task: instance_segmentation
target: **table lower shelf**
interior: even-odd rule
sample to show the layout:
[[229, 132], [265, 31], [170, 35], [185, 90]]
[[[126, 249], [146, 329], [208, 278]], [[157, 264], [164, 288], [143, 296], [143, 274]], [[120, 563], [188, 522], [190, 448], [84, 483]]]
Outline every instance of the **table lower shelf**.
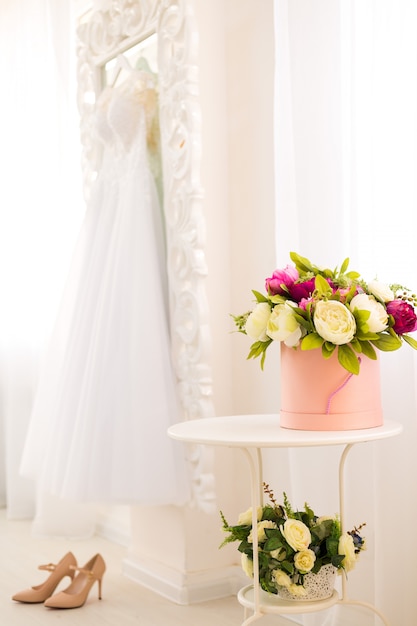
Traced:
[[[295, 601], [279, 599], [276, 595], [267, 593], [260, 590], [260, 601], [259, 612], [266, 614], [297, 614], [310, 613], [327, 609], [335, 605], [339, 600], [339, 596], [338, 592], [334, 590], [332, 596], [323, 600], [307, 601], [299, 600]], [[240, 604], [246, 608], [255, 609], [255, 604], [254, 589], [253, 585], [249, 585], [242, 588], [238, 593], [237, 597]]]

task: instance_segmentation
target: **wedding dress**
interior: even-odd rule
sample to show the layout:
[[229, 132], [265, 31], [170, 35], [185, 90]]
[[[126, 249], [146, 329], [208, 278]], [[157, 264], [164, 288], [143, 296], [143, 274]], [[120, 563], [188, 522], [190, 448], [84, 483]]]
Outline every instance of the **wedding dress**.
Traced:
[[101, 164], [92, 191], [51, 342], [40, 378], [24, 449], [21, 467], [22, 475], [36, 479], [38, 490], [63, 498], [84, 502], [103, 502], [152, 505], [181, 504], [188, 500], [189, 490], [183, 448], [167, 436], [167, 427], [180, 419], [174, 378], [171, 363], [163, 228], [155, 181], [150, 169], [158, 162], [155, 156], [155, 115], [157, 106], [155, 86], [151, 74], [132, 70], [128, 80], [116, 87], [106, 87], [98, 99], [95, 114], [95, 131], [102, 144]]

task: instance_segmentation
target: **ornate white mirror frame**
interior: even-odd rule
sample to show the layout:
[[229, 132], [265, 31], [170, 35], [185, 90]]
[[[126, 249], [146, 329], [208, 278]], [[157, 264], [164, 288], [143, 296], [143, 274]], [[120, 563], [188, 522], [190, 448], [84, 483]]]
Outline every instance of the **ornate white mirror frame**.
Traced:
[[201, 118], [198, 100], [197, 35], [189, 0], [110, 0], [105, 9], [88, 13], [78, 25], [78, 103], [81, 120], [82, 161], [85, 193], [87, 197], [96, 171], [96, 149], [91, 132], [91, 119], [94, 109], [94, 102], [102, 87], [103, 68], [108, 61], [149, 37], [152, 33], [157, 33], [161, 139], [164, 186], [164, 209], [167, 243], [171, 335], [173, 364], [176, 373], [183, 420], [213, 415], [211, 394], [212, 382], [210, 359], [210, 337], [204, 281], [207, 273], [204, 248], [203, 191], [200, 184]]

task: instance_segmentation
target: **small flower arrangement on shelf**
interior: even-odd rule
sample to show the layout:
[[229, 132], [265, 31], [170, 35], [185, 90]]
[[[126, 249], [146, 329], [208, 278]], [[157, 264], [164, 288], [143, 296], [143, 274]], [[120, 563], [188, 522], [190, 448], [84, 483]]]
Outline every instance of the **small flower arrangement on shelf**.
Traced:
[[[269, 485], [264, 483], [264, 491], [269, 497], [269, 502], [257, 510], [257, 525], [259, 572], [259, 582], [262, 589], [268, 593], [277, 594], [283, 589], [292, 597], [302, 599], [307, 595], [305, 584], [306, 575], [318, 574], [323, 567], [330, 565], [336, 570], [351, 571], [355, 566], [361, 551], [365, 549], [365, 540], [360, 533], [365, 524], [346, 532], [342, 532], [339, 518], [327, 516], [318, 517], [306, 502], [303, 511], [294, 511], [285, 493], [283, 495], [283, 505], [278, 504]], [[253, 578], [253, 543], [252, 508], [239, 515], [237, 526], [230, 526], [222, 512], [220, 512], [223, 523], [223, 531], [228, 533], [220, 547], [232, 542], [239, 541], [238, 549], [241, 554], [242, 568], [249, 577]]]
[[374, 280], [367, 284], [356, 271], [348, 271], [349, 259], [345, 259], [340, 268], [330, 269], [316, 267], [309, 260], [291, 251], [290, 257], [294, 264], [277, 270], [265, 281], [266, 295], [253, 291], [257, 303], [253, 310], [238, 316], [232, 316], [239, 331], [249, 336], [253, 341], [247, 358], [261, 358], [261, 367], [263, 368], [267, 348], [274, 341], [282, 342], [289, 347], [301, 346], [301, 350], [321, 349], [324, 358], [328, 358], [337, 350], [338, 361], [349, 373], [358, 374], [360, 370], [360, 354], [376, 360], [375, 348], [384, 351], [398, 350], [404, 341], [417, 350], [417, 341], [407, 334], [417, 330], [417, 296], [407, 288], [398, 284], [387, 285]]

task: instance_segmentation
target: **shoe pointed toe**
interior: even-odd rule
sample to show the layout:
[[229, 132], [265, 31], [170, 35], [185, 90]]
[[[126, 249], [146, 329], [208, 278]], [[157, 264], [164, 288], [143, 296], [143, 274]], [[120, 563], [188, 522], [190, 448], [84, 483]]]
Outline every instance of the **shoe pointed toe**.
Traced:
[[72, 552], [68, 552], [59, 562], [57, 565], [50, 563], [46, 565], [40, 565], [38, 569], [50, 572], [48, 578], [41, 584], [18, 592], [12, 596], [12, 600], [24, 603], [44, 603], [54, 592], [56, 588], [63, 578], [67, 576], [73, 579], [77, 564], [76, 560]]
[[29, 603], [33, 604], [38, 603], [43, 603], [49, 594], [49, 590], [45, 588], [32, 588], [34, 587], [17, 592], [17, 593], [12, 596], [12, 600], [23, 603]]
[[32, 602], [34, 601], [29, 598], [33, 597], [33, 590], [29, 589], [25, 589], [27, 590], [23, 590], [16, 593], [12, 596], [12, 600], [19, 602]]
[[44, 601], [44, 606], [48, 608], [60, 609], [71, 608], [77, 608], [82, 605], [77, 603], [74, 604], [72, 595], [69, 594], [64, 591], [53, 595]]

